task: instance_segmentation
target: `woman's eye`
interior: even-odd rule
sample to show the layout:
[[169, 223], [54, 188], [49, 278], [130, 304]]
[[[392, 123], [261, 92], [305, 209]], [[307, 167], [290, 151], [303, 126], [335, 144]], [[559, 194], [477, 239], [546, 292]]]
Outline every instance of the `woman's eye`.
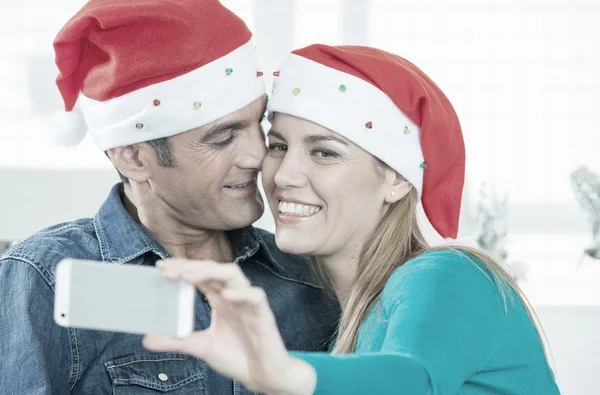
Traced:
[[285, 144], [274, 143], [273, 144], [269, 144], [268, 149], [268, 151], [275, 152], [284, 152], [287, 150], [287, 146], [283, 145]]
[[324, 149], [314, 149], [311, 153], [311, 154], [316, 156], [319, 158], [323, 158], [325, 159], [336, 158], [340, 156], [336, 153], [332, 151]]

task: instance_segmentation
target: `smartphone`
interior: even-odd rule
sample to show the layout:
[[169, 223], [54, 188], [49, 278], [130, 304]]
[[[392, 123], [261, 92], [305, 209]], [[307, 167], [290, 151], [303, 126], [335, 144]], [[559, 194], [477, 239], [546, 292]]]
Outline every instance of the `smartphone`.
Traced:
[[61, 326], [140, 334], [153, 333], [181, 337], [185, 337], [193, 331], [194, 323], [194, 315], [195, 287], [187, 282], [166, 280], [157, 267], [128, 264], [118, 264], [84, 260], [65, 259], [58, 264], [56, 274], [54, 317], [56, 323]]

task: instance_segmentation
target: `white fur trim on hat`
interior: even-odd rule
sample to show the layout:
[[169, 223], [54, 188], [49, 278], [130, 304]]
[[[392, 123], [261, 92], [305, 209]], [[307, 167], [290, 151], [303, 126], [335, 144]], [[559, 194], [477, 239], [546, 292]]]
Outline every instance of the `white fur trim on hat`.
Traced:
[[276, 112], [289, 114], [317, 123], [350, 140], [397, 171], [415, 187], [420, 198], [422, 190], [424, 169], [420, 167], [424, 161], [420, 141], [420, 128], [407, 117], [384, 92], [364, 80], [295, 54], [290, 54], [280, 66], [274, 89], [268, 104], [269, 118]]
[[63, 110], [60, 110], [55, 113], [49, 121], [49, 137], [52, 142], [60, 146], [74, 146], [80, 143], [85, 137], [87, 133], [87, 127], [82, 114], [78, 107], [76, 107], [71, 111], [67, 112]]
[[91, 135], [99, 149], [103, 150], [174, 135], [194, 129], [212, 122], [239, 110], [265, 94], [263, 78], [257, 77], [257, 65], [253, 45], [250, 41], [230, 53], [210, 63], [190, 72], [172, 79], [142, 88], [115, 98], [102, 102], [80, 95], [78, 102]]

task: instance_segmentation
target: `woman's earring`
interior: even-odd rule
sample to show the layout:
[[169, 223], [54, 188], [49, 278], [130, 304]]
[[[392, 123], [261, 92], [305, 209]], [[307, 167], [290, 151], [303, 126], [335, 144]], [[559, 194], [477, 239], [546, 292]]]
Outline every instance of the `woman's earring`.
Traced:
[[394, 191], [390, 192], [391, 197], [392, 196], [395, 196], [397, 194], [395, 193], [397, 192]]

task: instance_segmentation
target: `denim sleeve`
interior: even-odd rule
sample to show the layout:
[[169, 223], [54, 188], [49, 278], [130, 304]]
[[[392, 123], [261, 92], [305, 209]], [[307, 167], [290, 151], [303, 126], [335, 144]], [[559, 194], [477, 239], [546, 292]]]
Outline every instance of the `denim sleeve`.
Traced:
[[27, 262], [15, 259], [1, 259], [0, 265], [0, 394], [27, 394], [31, 395], [54, 394], [68, 394], [70, 377], [73, 374], [68, 330], [59, 326], [53, 320], [53, 301], [54, 293], [50, 285], [52, 282], [46, 272]]

